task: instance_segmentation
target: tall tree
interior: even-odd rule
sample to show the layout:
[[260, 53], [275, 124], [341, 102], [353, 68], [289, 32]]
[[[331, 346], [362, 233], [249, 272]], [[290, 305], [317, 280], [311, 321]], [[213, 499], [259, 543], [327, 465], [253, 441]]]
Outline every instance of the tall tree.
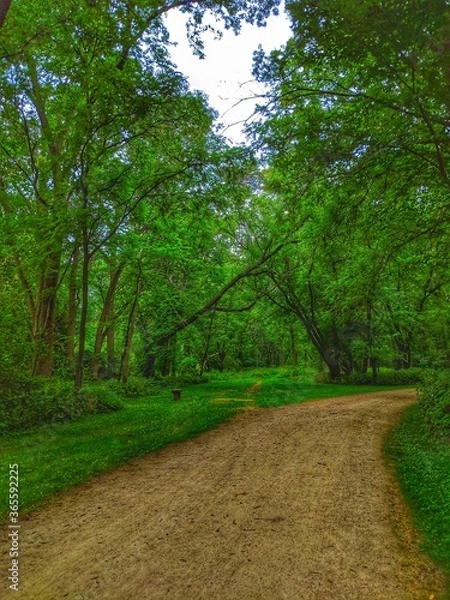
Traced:
[[[309, 1], [287, 2], [293, 23], [293, 35], [285, 48], [265, 57], [262, 51], [257, 54], [254, 69], [258, 79], [270, 86], [265, 106], [261, 107], [261, 121], [253, 129], [254, 141], [270, 166], [266, 175], [266, 188], [285, 205], [287, 213], [301, 212], [311, 220], [311, 226], [303, 229], [304, 246], [309, 249], [305, 257], [290, 256], [288, 268], [279, 262], [272, 275], [293, 310], [299, 312], [319, 351], [321, 346], [334, 347], [333, 353], [352, 355], [351, 350], [359, 337], [365, 360], [372, 360], [380, 347], [382, 332], [389, 331], [388, 318], [377, 319], [381, 304], [383, 316], [394, 306], [383, 295], [383, 290], [392, 289], [390, 265], [403, 263], [405, 253], [413, 264], [422, 242], [430, 248], [436, 235], [442, 236], [442, 243], [448, 247], [448, 139], [448, 5], [444, 2], [409, 2], [401, 6], [396, 3]], [[391, 319], [391, 337], [399, 340], [405, 337]], [[312, 321], [323, 321], [318, 331], [313, 331]], [[324, 336], [327, 320], [332, 329]]]
[[[37, 375], [49, 376], [53, 373], [58, 299], [64, 274], [63, 263], [75, 250], [75, 242], [81, 251], [82, 286], [77, 381], [80, 386], [85, 339], [90, 267], [93, 255], [122, 230], [138, 205], [159, 191], [169, 179], [180, 178], [199, 161], [189, 147], [201, 120], [200, 131], [205, 132], [211, 124], [212, 115], [204, 106], [203, 100], [189, 93], [186, 84], [170, 63], [167, 51], [168, 34], [161, 19], [168, 10], [180, 9], [190, 14], [190, 36], [195, 47], [201, 52], [202, 20], [205, 12], [211, 12], [228, 27], [238, 30], [242, 20], [261, 23], [279, 3], [273, 0], [262, 2], [230, 0], [226, 2], [157, 2], [146, 5], [122, 2], [111, 5], [99, 2], [75, 3], [71, 0], [60, 3], [51, 11], [42, 11], [39, 2], [29, 0], [13, 4], [1, 33], [0, 47], [4, 58], [1, 67], [1, 113], [4, 124], [0, 142], [0, 160], [6, 176], [1, 183], [2, 211], [11, 213], [9, 238], [15, 240], [12, 252], [29, 306], [34, 354], [32, 372]], [[33, 257], [25, 240], [27, 235], [34, 237]], [[178, 140], [169, 146], [170, 138]], [[20, 231], [26, 225], [28, 233]]]

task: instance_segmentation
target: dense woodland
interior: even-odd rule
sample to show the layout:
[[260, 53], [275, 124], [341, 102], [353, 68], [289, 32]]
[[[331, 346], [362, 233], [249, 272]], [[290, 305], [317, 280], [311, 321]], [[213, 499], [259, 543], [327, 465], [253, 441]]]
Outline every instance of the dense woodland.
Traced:
[[254, 76], [267, 90], [249, 127], [247, 147], [231, 145], [218, 131], [216, 115], [203, 94], [192, 90], [170, 59], [170, 36], [163, 17], [170, 9], [189, 15], [188, 35], [194, 52], [202, 54], [203, 17], [214, 14], [218, 28], [238, 30], [244, 21], [260, 24], [277, 8], [278, 0], [171, 1], [157, 0], [61, 0], [49, 9], [37, 0], [13, 0], [0, 29], [0, 240], [0, 376], [9, 382], [22, 375], [72, 379], [78, 389], [87, 381], [112, 378], [126, 382], [131, 374], [146, 377], [258, 366], [305, 365], [325, 369], [334, 380], [352, 373], [376, 373], [380, 366], [448, 368], [450, 361], [449, 175], [450, 141], [450, 4], [444, 0], [307, 0], [286, 2], [293, 33], [286, 46], [268, 55], [255, 53]]

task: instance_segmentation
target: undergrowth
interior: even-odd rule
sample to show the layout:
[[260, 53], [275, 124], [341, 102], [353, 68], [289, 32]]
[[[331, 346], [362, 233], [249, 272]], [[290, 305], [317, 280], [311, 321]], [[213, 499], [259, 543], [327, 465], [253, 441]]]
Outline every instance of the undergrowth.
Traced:
[[423, 382], [419, 390], [419, 402], [406, 411], [400, 423], [390, 433], [387, 439], [386, 448], [387, 455], [393, 462], [405, 497], [412, 510], [416, 526], [422, 538], [424, 551], [442, 567], [447, 575], [447, 597], [450, 597], [450, 372], [431, 373]]
[[120, 394], [104, 385], [94, 384], [88, 384], [80, 390], [76, 390], [72, 381], [53, 379], [49, 380], [41, 378], [22, 378], [9, 382], [4, 382], [0, 390], [0, 433], [53, 423], [77, 420], [84, 415], [90, 415], [119, 410], [123, 405], [123, 400]]
[[10, 381], [4, 381], [0, 389], [0, 433], [49, 424], [80, 420], [83, 416], [110, 412], [122, 409], [126, 400], [157, 395], [168, 388], [182, 386], [207, 381], [203, 377], [177, 377], [155, 378], [131, 377], [125, 384], [114, 380], [88, 382], [79, 390], [75, 390], [73, 380], [54, 378], [50, 379], [22, 376]]
[[349, 375], [342, 377], [342, 383], [354, 385], [369, 385], [392, 386], [403, 386], [420, 384], [427, 376], [428, 372], [426, 370], [419, 368], [412, 368], [399, 370], [382, 368], [377, 372], [375, 382], [371, 371], [364, 373], [354, 372]]
[[393, 462], [402, 490], [412, 511], [416, 527], [421, 537], [423, 550], [444, 569], [448, 578], [448, 593], [450, 597], [450, 440], [434, 433], [429, 429], [420, 405], [414, 405], [407, 410], [398, 426], [393, 429], [387, 437], [385, 447], [388, 458]]

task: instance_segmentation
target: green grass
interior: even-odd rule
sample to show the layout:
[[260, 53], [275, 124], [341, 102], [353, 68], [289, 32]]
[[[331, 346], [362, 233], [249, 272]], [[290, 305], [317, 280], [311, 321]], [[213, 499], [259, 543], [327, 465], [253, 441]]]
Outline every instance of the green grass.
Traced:
[[383, 388], [379, 386], [359, 385], [321, 384], [317, 384], [301, 381], [293, 381], [289, 379], [282, 379], [275, 377], [271, 377], [262, 380], [262, 387], [255, 395], [255, 403], [262, 408], [269, 408], [289, 404], [322, 399], [349, 395], [376, 392], [392, 388]]
[[[320, 384], [311, 384], [308, 379], [290, 378], [284, 372], [266, 372], [244, 373], [218, 377], [209, 383], [189, 386], [182, 390], [182, 402], [173, 402], [170, 390], [158, 396], [129, 400], [123, 410], [107, 414], [87, 416], [76, 422], [43, 426], [38, 429], [23, 430], [0, 437], [0, 489], [4, 490], [0, 495], [0, 521], [7, 519], [8, 464], [19, 463], [20, 475], [20, 504], [22, 511], [36, 507], [41, 501], [58, 492], [81, 483], [94, 475], [110, 470], [134, 457], [141, 456], [174, 442], [179, 442], [197, 435], [222, 423], [253, 402], [260, 407], [270, 407], [313, 399], [380, 390], [366, 386], [347, 386]], [[262, 379], [262, 386], [252, 389], [255, 384]]]
[[424, 423], [422, 414], [418, 405], [414, 405], [405, 412], [401, 421], [389, 434], [385, 441], [385, 450], [388, 458], [394, 465], [403, 492], [411, 508], [416, 527], [421, 537], [423, 550], [438, 564], [442, 567], [447, 575], [447, 597], [450, 597], [450, 440], [431, 434]]

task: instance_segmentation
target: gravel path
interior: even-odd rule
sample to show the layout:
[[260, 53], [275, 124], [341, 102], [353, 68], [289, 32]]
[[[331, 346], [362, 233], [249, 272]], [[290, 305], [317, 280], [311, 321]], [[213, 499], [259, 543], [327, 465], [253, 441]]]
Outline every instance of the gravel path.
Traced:
[[6, 597], [21, 600], [304, 600], [401, 600], [438, 599], [442, 583], [439, 571], [417, 550], [417, 543], [395, 480], [383, 462], [381, 447], [383, 435], [397, 421], [403, 409], [414, 400], [414, 392], [402, 390], [291, 405], [269, 410], [249, 409], [230, 422], [189, 441], [167, 447], [57, 497], [50, 504], [21, 522], [20, 592], [6, 592]]

